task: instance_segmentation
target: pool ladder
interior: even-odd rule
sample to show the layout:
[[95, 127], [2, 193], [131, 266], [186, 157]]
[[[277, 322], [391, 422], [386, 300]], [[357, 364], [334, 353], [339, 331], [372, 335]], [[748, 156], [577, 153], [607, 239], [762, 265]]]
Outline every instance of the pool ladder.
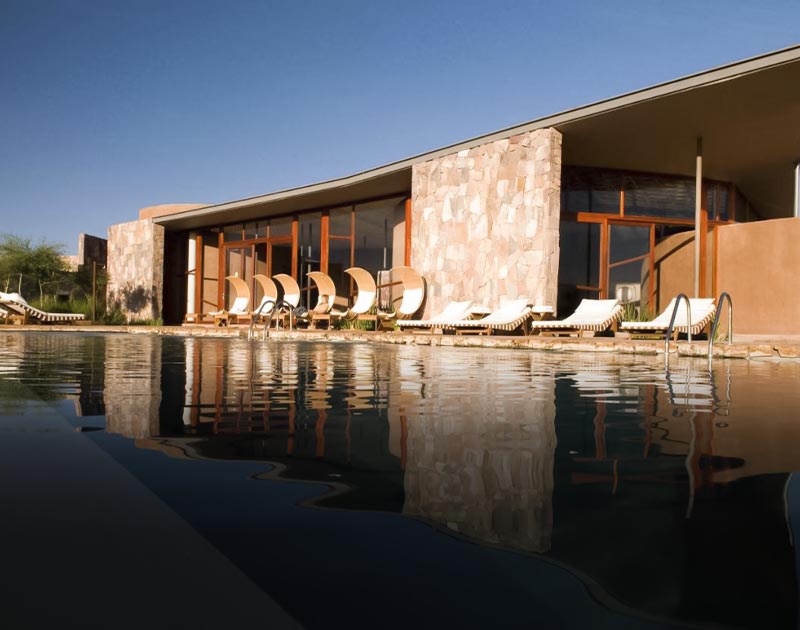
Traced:
[[272, 324], [273, 318], [276, 312], [282, 313], [286, 312], [290, 314], [289, 321], [289, 330], [292, 331], [293, 325], [291, 314], [292, 315], [294, 308], [291, 304], [282, 299], [277, 302], [271, 300], [265, 300], [260, 305], [257, 311], [253, 314], [248, 331], [247, 339], [252, 339], [257, 336], [254, 332], [255, 325], [264, 308], [271, 304], [272, 307], [266, 317], [264, 328], [264, 339], [269, 338], [269, 330]]
[[713, 345], [719, 323], [723, 302], [727, 300], [728, 306], [728, 317], [727, 344], [731, 344], [733, 340], [733, 308], [731, 296], [726, 292], [722, 292], [718, 298], [715, 313], [708, 340], [708, 360], [710, 366], [712, 359]]
[[[733, 337], [733, 308], [731, 296], [726, 292], [722, 292], [717, 300], [717, 304], [708, 339], [708, 348], [707, 355], [710, 363], [712, 358], [714, 338], [718, 328], [723, 302], [727, 300], [728, 306], [728, 335], [727, 344], [732, 343]], [[669, 341], [673, 333], [676, 316], [682, 300], [686, 303], [687, 319], [688, 324], [692, 322], [691, 315], [691, 308], [689, 299], [684, 293], [680, 293], [676, 298], [675, 304], [665, 338], [664, 346], [665, 362], [668, 366], [669, 358]], [[687, 328], [687, 340], [691, 343], [691, 324]]]

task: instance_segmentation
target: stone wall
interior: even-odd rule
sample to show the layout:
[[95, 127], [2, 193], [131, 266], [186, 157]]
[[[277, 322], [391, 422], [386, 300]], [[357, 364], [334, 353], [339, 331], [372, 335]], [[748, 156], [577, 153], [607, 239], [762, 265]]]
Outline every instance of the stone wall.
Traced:
[[492, 307], [498, 306], [501, 297], [528, 297], [532, 303], [555, 305], [557, 294], [559, 243], [561, 154], [561, 134], [553, 129], [540, 129], [414, 165], [412, 178], [412, 241], [411, 264], [425, 276], [429, 288], [427, 313], [438, 310], [450, 299], [471, 299]]
[[109, 230], [108, 247], [108, 272], [107, 303], [110, 310], [117, 309], [124, 313], [128, 321], [156, 319], [162, 317], [161, 308], [163, 293], [164, 228], [149, 219], [145, 219], [111, 226]]

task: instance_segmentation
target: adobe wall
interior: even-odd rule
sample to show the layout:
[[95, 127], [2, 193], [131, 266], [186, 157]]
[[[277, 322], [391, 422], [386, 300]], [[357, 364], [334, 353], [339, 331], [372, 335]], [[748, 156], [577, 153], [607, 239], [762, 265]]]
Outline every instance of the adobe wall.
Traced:
[[562, 134], [553, 129], [542, 129], [493, 142], [412, 166], [412, 238], [411, 264], [427, 279], [429, 292], [426, 313], [438, 311], [448, 300], [471, 299], [491, 307], [498, 306], [501, 297], [528, 297], [533, 303], [556, 305], [558, 277], [561, 157]]
[[787, 218], [723, 226], [719, 228], [719, 264], [718, 291], [726, 291], [731, 295], [734, 306], [734, 333], [769, 334], [800, 334], [800, 283], [797, 278], [800, 271], [800, 218]]
[[109, 310], [118, 309], [125, 314], [128, 321], [157, 319], [161, 317], [161, 304], [163, 289], [164, 227], [155, 224], [150, 218], [110, 226], [108, 236], [108, 271], [107, 302]]

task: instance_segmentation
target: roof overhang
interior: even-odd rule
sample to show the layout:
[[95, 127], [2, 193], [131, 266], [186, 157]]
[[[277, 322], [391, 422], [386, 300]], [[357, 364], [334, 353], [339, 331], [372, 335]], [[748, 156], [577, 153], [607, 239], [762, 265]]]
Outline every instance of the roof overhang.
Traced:
[[288, 214], [299, 211], [326, 208], [378, 198], [410, 194], [412, 165], [521, 133], [552, 126], [563, 133], [563, 164], [694, 175], [697, 138], [703, 138], [703, 176], [735, 183], [764, 217], [789, 216], [792, 204], [794, 164], [800, 159], [800, 46], [795, 46], [515, 126], [347, 177], [160, 217], [154, 220], [170, 229], [181, 230]]

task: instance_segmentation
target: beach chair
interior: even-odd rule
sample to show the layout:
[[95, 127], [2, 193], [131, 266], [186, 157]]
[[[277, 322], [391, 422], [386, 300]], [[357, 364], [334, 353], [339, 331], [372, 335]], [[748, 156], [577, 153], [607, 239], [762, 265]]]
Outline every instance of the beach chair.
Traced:
[[[693, 336], [698, 334], [709, 326], [713, 320], [715, 313], [715, 302], [713, 298], [690, 298], [689, 303], [691, 315], [691, 323], [687, 319], [687, 311], [685, 302], [681, 301], [678, 305], [673, 326], [675, 340], [680, 332], [686, 334], [689, 330]], [[620, 323], [620, 330], [630, 333], [632, 338], [641, 337], [651, 338], [656, 337], [663, 338], [668, 329], [676, 303], [676, 298], [673, 298], [662, 312], [655, 319], [645, 322], [627, 321]]]
[[333, 279], [325, 273], [318, 271], [313, 271], [306, 274], [314, 283], [318, 292], [317, 304], [309, 311], [311, 327], [317, 328], [319, 322], [326, 321], [329, 323], [334, 320], [339, 319], [347, 315], [348, 311], [348, 299], [336, 295], [336, 288]]
[[620, 302], [614, 299], [597, 300], [593, 299], [583, 299], [575, 311], [569, 316], [562, 320], [552, 320], [532, 321], [531, 326], [532, 332], [544, 335], [571, 335], [582, 336], [587, 333], [594, 334], [605, 331], [615, 326], [621, 316], [623, 308]]
[[307, 320], [307, 312], [299, 306], [301, 295], [300, 287], [296, 280], [289, 274], [281, 273], [273, 276], [273, 278], [278, 284], [282, 292], [277, 309], [277, 313], [283, 314], [280, 320], [291, 325], [299, 320]]
[[352, 267], [345, 270], [345, 272], [352, 277], [356, 284], [357, 290], [356, 298], [353, 304], [347, 312], [346, 318], [352, 320], [361, 320], [374, 321], [377, 330], [377, 313], [369, 313], [375, 305], [377, 297], [377, 286], [375, 280], [372, 276], [369, 271], [360, 267]]
[[388, 288], [391, 293], [391, 288], [395, 285], [402, 285], [402, 291], [400, 297], [391, 302], [387, 311], [379, 308], [377, 314], [377, 320], [382, 328], [392, 329], [395, 322], [405, 319], [411, 319], [421, 309], [425, 296], [425, 282], [423, 277], [413, 268], [406, 266], [398, 266], [390, 269], [390, 284], [379, 289]]
[[32, 320], [42, 324], [61, 323], [73, 323], [79, 321], [85, 320], [85, 315], [81, 313], [59, 313], [43, 311], [30, 305], [24, 298], [17, 293], [6, 293], [0, 292], [0, 305], [7, 313], [5, 317], [6, 321], [14, 323], [25, 324]]
[[214, 318], [214, 325], [217, 327], [225, 327], [231, 324], [238, 323], [243, 320], [249, 320], [250, 316], [249, 308], [251, 297], [250, 289], [244, 280], [235, 275], [226, 276], [225, 280], [229, 282], [234, 292], [235, 297], [229, 311], [224, 308], [218, 311], [214, 311], [207, 314]]
[[262, 291], [262, 297], [258, 305], [251, 313], [251, 317], [257, 321], [263, 321], [271, 318], [278, 304], [278, 289], [274, 280], [263, 274], [255, 274], [253, 277], [258, 283]]
[[531, 310], [528, 304], [528, 298], [519, 298], [505, 301], [498, 309], [479, 319], [468, 319], [442, 324], [443, 328], [451, 329], [457, 334], [483, 334], [490, 335], [497, 331], [514, 331], [521, 328], [523, 333], [527, 335], [526, 323], [531, 318]]
[[468, 319], [473, 302], [469, 300], [463, 301], [451, 301], [443, 308], [441, 312], [427, 319], [421, 319], [417, 320], [409, 319], [399, 319], [396, 323], [400, 330], [421, 331], [429, 331], [432, 335], [437, 329], [442, 330], [449, 323], [456, 322]]

